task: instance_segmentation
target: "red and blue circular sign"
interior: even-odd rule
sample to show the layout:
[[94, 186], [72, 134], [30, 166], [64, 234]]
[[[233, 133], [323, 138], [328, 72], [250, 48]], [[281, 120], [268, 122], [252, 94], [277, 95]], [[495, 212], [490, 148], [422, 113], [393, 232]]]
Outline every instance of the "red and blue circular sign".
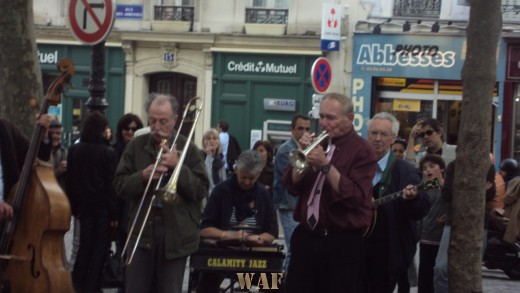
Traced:
[[313, 64], [311, 70], [311, 79], [314, 90], [319, 93], [324, 93], [329, 87], [331, 82], [332, 76], [332, 71], [330, 62], [324, 57], [319, 57]]

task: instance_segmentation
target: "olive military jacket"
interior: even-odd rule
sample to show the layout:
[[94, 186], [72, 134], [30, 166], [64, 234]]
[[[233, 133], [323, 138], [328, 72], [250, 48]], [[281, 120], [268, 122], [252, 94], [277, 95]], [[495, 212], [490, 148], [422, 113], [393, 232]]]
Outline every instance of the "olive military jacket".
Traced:
[[[180, 200], [173, 204], [162, 203], [162, 213], [164, 218], [165, 248], [166, 258], [171, 259], [186, 256], [196, 251], [199, 246], [199, 233], [201, 214], [201, 201], [208, 196], [209, 181], [204, 162], [197, 147], [193, 144], [189, 144], [177, 185], [177, 190]], [[121, 158], [115, 174], [114, 183], [118, 196], [131, 201], [131, 213], [129, 221], [130, 226], [134, 218], [148, 181], [143, 179], [142, 171], [151, 164], [155, 163], [158, 152], [154, 146], [150, 134], [137, 137], [129, 142]], [[140, 248], [151, 249], [153, 241], [153, 217], [149, 217], [139, 245]], [[180, 135], [176, 144], [177, 150], [183, 150], [187, 139]], [[150, 186], [148, 196], [153, 192], [158, 182], [154, 181]], [[140, 225], [134, 229], [133, 235], [137, 235]], [[149, 201], [147, 201], [145, 206], [147, 209]], [[162, 180], [167, 182], [168, 177]]]

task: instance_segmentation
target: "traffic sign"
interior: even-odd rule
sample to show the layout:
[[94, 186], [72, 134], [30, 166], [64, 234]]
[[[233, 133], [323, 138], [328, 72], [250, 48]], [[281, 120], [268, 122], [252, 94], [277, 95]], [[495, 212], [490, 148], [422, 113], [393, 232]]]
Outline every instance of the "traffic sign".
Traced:
[[78, 40], [85, 44], [96, 44], [104, 40], [111, 30], [115, 17], [114, 0], [71, 0], [69, 7], [69, 21], [71, 30]]
[[311, 70], [311, 79], [313, 87], [317, 93], [324, 93], [329, 87], [331, 82], [332, 76], [332, 71], [330, 63], [327, 59], [323, 57], [319, 57], [313, 64]]

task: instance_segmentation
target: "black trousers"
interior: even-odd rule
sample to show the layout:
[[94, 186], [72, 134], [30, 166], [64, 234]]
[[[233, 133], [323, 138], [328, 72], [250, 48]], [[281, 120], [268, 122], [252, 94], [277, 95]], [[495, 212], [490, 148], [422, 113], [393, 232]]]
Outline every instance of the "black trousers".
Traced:
[[85, 292], [100, 292], [101, 279], [104, 263], [109, 252], [110, 238], [110, 222], [108, 206], [89, 206], [85, 205], [79, 208], [80, 234], [80, 244], [72, 274], [73, 281], [75, 288]]
[[423, 293], [433, 293], [434, 291], [433, 281], [434, 273], [435, 260], [439, 249], [439, 245], [421, 243], [419, 252], [420, 254], [419, 270], [418, 283], [418, 292]]
[[359, 281], [359, 269], [362, 256], [362, 235], [361, 230], [340, 231], [314, 232], [309, 230], [300, 225], [298, 225], [293, 234], [291, 240], [291, 255], [286, 282], [286, 293], [309, 293], [313, 292], [320, 293], [342, 293], [340, 292], [350, 293], [357, 292], [357, 288]]

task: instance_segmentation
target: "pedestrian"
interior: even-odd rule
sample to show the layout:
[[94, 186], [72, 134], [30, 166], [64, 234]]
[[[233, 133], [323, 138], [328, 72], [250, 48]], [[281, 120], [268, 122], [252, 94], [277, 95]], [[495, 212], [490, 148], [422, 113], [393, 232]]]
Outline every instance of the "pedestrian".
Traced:
[[[367, 139], [378, 159], [378, 164], [375, 175], [372, 180], [372, 193], [375, 202], [397, 192], [403, 191], [403, 195], [390, 201], [374, 206], [375, 215], [369, 231], [365, 238], [364, 247], [363, 280], [361, 284], [361, 292], [393, 292], [399, 279], [408, 279], [408, 269], [416, 252], [417, 239], [416, 222], [426, 215], [430, 207], [427, 195], [424, 191], [416, 191], [414, 186], [421, 182], [420, 172], [410, 163], [395, 157], [391, 149], [399, 130], [399, 121], [391, 114], [387, 112], [382, 112], [375, 115], [368, 123], [368, 130]], [[409, 292], [409, 285], [399, 287], [399, 292]]]
[[[362, 231], [369, 225], [371, 216], [371, 182], [375, 172], [377, 160], [374, 152], [365, 140], [357, 134], [353, 127], [354, 116], [352, 101], [344, 95], [336, 93], [328, 93], [321, 100], [319, 114], [319, 122], [321, 129], [327, 133], [331, 140], [331, 145], [326, 155], [324, 146], [318, 145], [307, 152], [306, 162], [310, 166], [303, 170], [290, 165], [284, 173], [282, 180], [288, 191], [299, 198], [294, 213], [294, 219], [299, 222], [291, 238], [291, 255], [286, 282], [286, 292], [293, 293], [317, 292], [321, 293], [356, 292], [359, 284], [360, 268], [362, 260]], [[298, 142], [303, 150], [312, 143], [311, 135], [305, 132]]]
[[274, 154], [273, 147], [271, 142], [267, 140], [259, 140], [254, 144], [252, 149], [257, 151], [261, 153], [264, 158], [265, 165], [260, 175], [259, 179], [258, 179], [260, 183], [264, 184], [264, 188], [265, 188], [271, 193], [274, 180], [274, 169], [273, 160]]
[[[426, 191], [431, 205], [431, 207], [427, 215], [423, 218], [421, 222], [419, 258], [419, 266], [418, 287], [419, 293], [434, 293], [433, 280], [433, 269], [435, 265], [435, 261], [442, 237], [443, 230], [447, 215], [447, 206], [442, 198], [441, 189], [434, 189]], [[442, 186], [444, 179], [444, 172], [446, 168], [444, 161], [439, 155], [427, 154], [420, 160], [420, 169], [423, 175], [423, 181], [438, 179], [440, 186]]]
[[220, 141], [222, 145], [223, 149], [223, 153], [225, 165], [226, 170], [228, 174], [228, 178], [234, 171], [234, 166], [236, 158], [240, 155], [241, 149], [237, 139], [233, 135], [229, 134], [229, 126], [228, 121], [220, 120], [216, 127], [219, 132]]
[[310, 129], [310, 118], [301, 114], [293, 115], [291, 122], [291, 138], [282, 144], [279, 148], [274, 160], [275, 166], [275, 172], [273, 192], [273, 201], [278, 211], [279, 218], [284, 234], [284, 240], [286, 251], [286, 256], [284, 262], [284, 270], [287, 275], [291, 254], [290, 240], [295, 229], [298, 224], [294, 219], [293, 216], [297, 201], [297, 197], [289, 193], [286, 187], [282, 181], [283, 172], [290, 162], [290, 153], [295, 150], [300, 150], [300, 146], [298, 142], [304, 133], [309, 133]]
[[[152, 203], [149, 220], [145, 224], [142, 236], [137, 243], [133, 242], [129, 246], [137, 245], [132, 262], [125, 267], [125, 281], [126, 293], [141, 293], [145, 292], [164, 293], [181, 293], [187, 257], [199, 248], [199, 227], [201, 215], [201, 201], [208, 196], [209, 181], [203, 160], [197, 147], [180, 134], [172, 150], [169, 150], [177, 131], [174, 127], [177, 120], [178, 102], [176, 98], [168, 94], [152, 93], [147, 101], [146, 108], [150, 132], [134, 138], [126, 147], [117, 169], [114, 182], [118, 196], [131, 201], [131, 223], [137, 215], [139, 205], [143, 196], [150, 198], [154, 188], [150, 188], [145, 195], [145, 188], [151, 181], [155, 187], [159, 178], [164, 174], [161, 186], [169, 182], [170, 176], [176, 168], [180, 168], [180, 179], [176, 184], [178, 196], [174, 203], [165, 202], [160, 195]], [[161, 148], [162, 153], [154, 172], [152, 172]], [[178, 166], [180, 155], [184, 156], [183, 164]], [[148, 207], [151, 202], [147, 201], [143, 206]], [[133, 237], [135, 237], [139, 229], [135, 229]], [[162, 140], [168, 141], [165, 145]]]
[[119, 218], [113, 185], [112, 184], [117, 161], [116, 155], [111, 146], [107, 145], [104, 132], [108, 124], [107, 119], [98, 112], [92, 112], [85, 119], [80, 134], [80, 141], [70, 147], [67, 162], [66, 193], [70, 200], [73, 215], [78, 218], [80, 227], [79, 248], [73, 269], [72, 276], [73, 285], [76, 292], [101, 292], [101, 277], [110, 242], [110, 232], [111, 226], [115, 227]]
[[[451, 161], [455, 160], [456, 150], [456, 145], [447, 144], [444, 140], [444, 135], [442, 125], [435, 119], [431, 118], [431, 119], [422, 120], [418, 122], [413, 126], [409, 136], [406, 152], [405, 159], [413, 163], [418, 168], [420, 160], [427, 153], [440, 155], [447, 166]], [[418, 138], [422, 138], [422, 150], [416, 153], [415, 150], [415, 140]]]
[[[7, 120], [0, 118], [0, 195], [0, 222], [6, 219], [11, 219], [14, 212], [12, 206], [6, 201], [9, 193], [18, 181], [31, 142], [23, 135], [17, 127]], [[40, 146], [38, 156], [43, 161], [49, 161], [52, 146], [48, 137], [47, 131], [52, 119], [47, 115], [40, 115], [37, 119], [36, 123], [44, 128], [44, 139]]]
[[202, 150], [205, 161], [206, 171], [207, 169], [210, 184], [209, 187], [209, 193], [213, 190], [214, 186], [218, 184], [226, 179], [226, 174], [223, 154], [222, 153], [222, 146], [220, 142], [219, 134], [217, 130], [213, 128], [209, 128], [203, 135], [202, 142], [203, 149]]
[[[207, 239], [217, 240], [226, 243], [234, 242], [239, 245], [243, 242], [247, 245], [260, 246], [271, 244], [275, 238], [276, 225], [274, 207], [269, 193], [258, 180], [265, 163], [263, 157], [258, 151], [248, 150], [240, 154], [236, 161], [236, 170], [232, 177], [214, 188], [204, 212], [201, 224], [201, 236]], [[209, 272], [201, 272], [197, 289], [197, 293], [220, 293], [219, 286], [225, 277], [223, 273], [207, 271]], [[244, 228], [249, 225], [250, 229]]]

